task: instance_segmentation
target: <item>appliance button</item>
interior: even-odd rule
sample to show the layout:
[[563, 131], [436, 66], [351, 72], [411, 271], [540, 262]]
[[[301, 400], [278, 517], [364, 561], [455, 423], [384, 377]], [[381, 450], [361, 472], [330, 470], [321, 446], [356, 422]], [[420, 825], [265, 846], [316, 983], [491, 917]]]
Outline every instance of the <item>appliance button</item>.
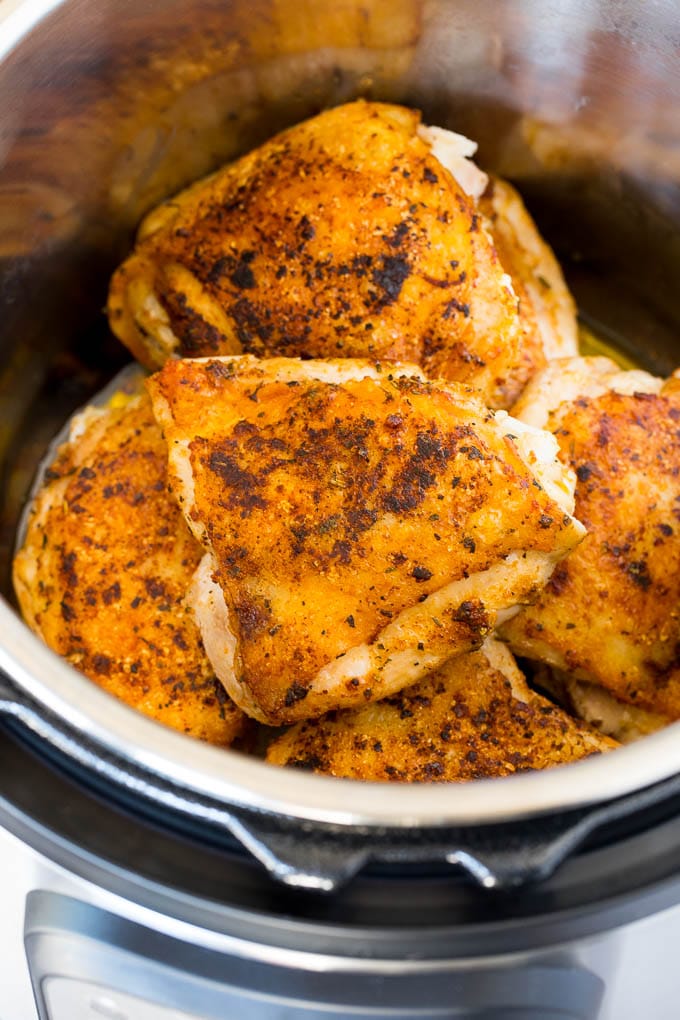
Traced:
[[89, 1003], [91, 1012], [108, 1020], [129, 1020], [129, 1014], [121, 1009], [113, 999], [107, 995], [93, 997]]
[[199, 1020], [196, 1016], [183, 1011], [88, 981], [69, 977], [51, 975], [44, 978], [42, 984], [47, 1020]]

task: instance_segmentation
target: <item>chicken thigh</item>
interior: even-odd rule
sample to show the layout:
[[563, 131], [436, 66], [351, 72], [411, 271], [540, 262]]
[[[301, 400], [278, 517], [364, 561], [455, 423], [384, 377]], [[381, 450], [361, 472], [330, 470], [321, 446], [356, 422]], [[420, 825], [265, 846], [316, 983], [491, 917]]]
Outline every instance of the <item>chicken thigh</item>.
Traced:
[[228, 746], [241, 732], [246, 721], [217, 680], [204, 651], [199, 632], [184, 596], [202, 553], [167, 489], [167, 453], [146, 393], [129, 396], [120, 393], [105, 407], [89, 407], [72, 420], [69, 438], [49, 468], [30, 512], [25, 538], [14, 562], [14, 584], [26, 622], [51, 648], [110, 693], [166, 725], [218, 745]]
[[414, 367], [344, 360], [322, 362], [242, 357], [169, 362], [148, 384], [156, 416], [168, 441], [171, 481], [190, 527], [208, 551], [197, 573], [192, 597], [208, 654], [231, 696], [250, 716], [275, 725], [384, 697], [418, 680], [451, 656], [479, 647], [498, 621], [537, 594], [558, 562], [582, 537], [583, 529], [569, 514], [572, 501], [569, 475], [556, 462], [556, 443], [549, 434], [527, 428], [504, 413], [492, 414], [468, 387], [426, 381]]
[[428, 374], [475, 385], [491, 407], [509, 407], [537, 361], [546, 331], [528, 309], [540, 304], [527, 279], [533, 270], [523, 268], [522, 245], [528, 243], [526, 260], [540, 263], [567, 310], [566, 290], [554, 259], [547, 268], [546, 249], [524, 210], [521, 229], [503, 225], [504, 210], [522, 206], [518, 199], [499, 204], [503, 186], [487, 208], [512, 263], [508, 271], [521, 282], [525, 312], [521, 318], [511, 279], [498, 256], [477, 198], [487, 179], [466, 157], [471, 143], [454, 134], [420, 125], [418, 112], [392, 105], [359, 101], [327, 111], [284, 132], [155, 209], [141, 225], [136, 249], [112, 277], [108, 308], [112, 330], [146, 366], [159, 368], [169, 356], [251, 353], [261, 356], [362, 357], [418, 362]]
[[488, 639], [480, 650], [451, 660], [417, 684], [381, 702], [298, 723], [268, 746], [268, 762], [339, 777], [378, 781], [430, 782], [463, 781], [551, 767], [615, 748], [615, 742], [596, 733], [529, 688], [511, 653], [499, 642]]
[[[500, 629], [516, 653], [540, 660], [591, 686], [572, 689], [571, 699], [589, 719], [609, 717], [608, 731], [620, 734], [634, 730], [631, 711], [642, 711], [637, 729], [644, 733], [680, 716], [680, 398], [678, 388], [640, 371], [624, 372], [606, 358], [583, 358], [554, 363], [532, 381], [515, 410], [519, 417], [536, 425], [546, 423], [558, 439], [562, 462], [577, 473], [576, 513], [589, 532], [584, 542], [560, 564], [537, 601]], [[612, 700], [597, 694], [597, 705], [586, 706], [593, 697], [593, 685], [605, 688]]]

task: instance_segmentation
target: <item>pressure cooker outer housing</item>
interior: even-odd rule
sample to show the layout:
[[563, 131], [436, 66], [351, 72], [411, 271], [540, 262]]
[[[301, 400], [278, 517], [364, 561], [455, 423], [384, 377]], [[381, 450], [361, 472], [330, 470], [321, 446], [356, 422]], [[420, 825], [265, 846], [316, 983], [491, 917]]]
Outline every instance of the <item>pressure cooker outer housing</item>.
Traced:
[[[15, 616], [9, 570], [18, 518], [37, 463], [54, 433], [128, 358], [108, 333], [102, 312], [109, 274], [131, 245], [136, 225], [147, 210], [179, 188], [294, 122], [358, 95], [421, 108], [424, 119], [478, 139], [480, 164], [515, 181], [561, 260], [586, 322], [646, 368], [666, 374], [680, 363], [680, 25], [675, 1], [513, 0], [261, 0], [1, 0], [0, 17], [0, 454], [3, 476], [0, 558], [4, 597], [0, 610], [1, 711], [76, 768], [89, 770], [117, 790], [227, 829], [288, 882], [328, 888], [381, 847], [388, 857], [435, 856], [462, 864], [484, 885], [540, 876], [589, 833], [625, 810], [642, 810], [677, 791], [680, 747], [675, 727], [612, 755], [544, 773], [449, 787], [380, 788], [272, 770], [258, 762], [191, 742], [118, 704], [42, 647]], [[303, 875], [295, 857], [302, 837], [319, 852]], [[524, 834], [520, 856], [498, 858], [498, 825], [504, 851]]]

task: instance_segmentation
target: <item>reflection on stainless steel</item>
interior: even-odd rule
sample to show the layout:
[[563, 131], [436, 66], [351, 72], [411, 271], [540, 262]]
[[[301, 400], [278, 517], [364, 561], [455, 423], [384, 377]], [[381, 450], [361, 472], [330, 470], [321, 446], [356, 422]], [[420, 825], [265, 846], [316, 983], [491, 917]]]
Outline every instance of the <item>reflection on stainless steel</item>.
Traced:
[[[279, 129], [322, 108], [359, 95], [406, 102], [422, 109], [426, 119], [479, 139], [481, 164], [515, 180], [564, 265], [587, 322], [648, 367], [664, 375], [679, 362], [680, 298], [680, 25], [676, 0], [487, 0], [244, 0], [155, 0], [65, 0], [61, 3], [3, 0], [0, 12], [0, 442], [4, 499], [0, 521], [0, 562], [4, 592], [9, 598], [8, 565], [21, 501], [48, 437], [126, 358], [105, 332], [102, 313], [108, 273], [125, 253], [136, 222], [159, 198]], [[398, 810], [377, 801], [369, 788], [352, 793], [352, 811], [331, 800], [325, 787], [291, 775], [270, 790], [265, 766], [233, 758], [227, 774], [208, 748], [179, 746], [180, 739], [128, 714], [51, 657], [0, 604], [5, 630], [1, 661], [46, 701], [63, 707], [105, 741], [124, 731], [130, 756], [168, 768], [180, 781], [259, 803], [318, 817], [325, 812], [343, 820], [394, 816], [395, 824], [444, 818], [453, 808], [437, 797], [446, 791], [405, 791]], [[615, 793], [680, 769], [674, 731], [652, 736], [658, 754], [634, 747], [617, 753], [616, 773], [603, 761], [586, 762], [567, 774], [528, 775], [483, 791], [460, 791], [455, 810], [467, 818], [527, 812]], [[33, 22], [41, 23], [7, 56], [13, 40]]]

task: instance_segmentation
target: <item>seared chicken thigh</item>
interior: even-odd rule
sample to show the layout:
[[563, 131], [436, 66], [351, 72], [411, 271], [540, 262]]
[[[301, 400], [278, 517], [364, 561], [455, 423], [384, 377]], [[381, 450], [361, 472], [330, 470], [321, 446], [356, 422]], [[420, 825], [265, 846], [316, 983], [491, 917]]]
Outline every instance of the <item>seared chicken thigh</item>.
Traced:
[[[487, 179], [466, 157], [470, 143], [453, 133], [420, 127], [418, 112], [397, 106], [359, 101], [323, 113], [284, 132], [160, 206], [141, 225], [136, 249], [112, 278], [108, 310], [113, 331], [147, 367], [159, 367], [171, 355], [193, 356], [246, 352], [261, 356], [362, 357], [418, 362], [428, 374], [475, 385], [492, 407], [509, 407], [537, 359], [546, 331], [529, 308], [539, 308], [538, 285], [528, 283], [538, 259], [566, 310], [569, 300], [557, 265], [551, 261], [526, 212], [505, 227], [502, 219], [515, 200], [499, 205], [504, 186], [487, 206], [521, 287], [527, 309], [521, 318], [511, 279], [498, 256], [475, 197]], [[519, 251], [527, 243], [528, 271]], [[559, 321], [566, 336], [568, 309]]]
[[419, 683], [383, 701], [354, 710], [346, 710], [296, 724], [267, 748], [268, 762], [340, 777], [378, 781], [437, 782], [463, 781], [544, 768], [582, 758], [614, 748], [616, 744], [569, 717], [564, 711], [530, 690], [511, 653], [500, 643], [489, 638], [480, 650], [449, 661]]
[[[530, 384], [515, 411], [526, 421], [547, 425], [559, 440], [561, 461], [577, 473], [576, 512], [589, 531], [585, 540], [557, 569], [536, 602], [500, 629], [516, 653], [546, 662], [576, 679], [605, 688], [613, 698], [643, 712], [638, 728], [644, 732], [680, 715], [680, 391], [643, 372], [623, 372], [606, 358], [556, 361]], [[584, 706], [590, 689], [584, 688], [571, 693], [588, 719], [603, 715], [603, 697], [591, 711]], [[633, 724], [618, 711], [620, 723], [610, 717], [609, 730], [620, 734]], [[609, 712], [618, 712], [615, 700], [608, 703]]]
[[243, 729], [245, 717], [226, 695], [203, 651], [200, 634], [184, 596], [202, 553], [167, 489], [167, 452], [146, 395], [118, 396], [105, 408], [90, 407], [73, 419], [69, 438], [50, 467], [29, 516], [26, 536], [14, 562], [14, 588], [27, 623], [49, 646], [103, 688], [161, 723], [215, 744], [228, 746]]
[[415, 368], [349, 360], [320, 362], [244, 357], [170, 362], [148, 382], [155, 413], [168, 441], [171, 482], [191, 528], [208, 551], [197, 573], [192, 597], [209, 657], [232, 697], [248, 714], [275, 725], [384, 697], [413, 683], [453, 655], [478, 647], [500, 619], [537, 595], [557, 563], [582, 537], [582, 527], [570, 517], [570, 480], [555, 459], [557, 445], [548, 434], [529, 429], [500, 411], [495, 418], [468, 387], [426, 381]]

